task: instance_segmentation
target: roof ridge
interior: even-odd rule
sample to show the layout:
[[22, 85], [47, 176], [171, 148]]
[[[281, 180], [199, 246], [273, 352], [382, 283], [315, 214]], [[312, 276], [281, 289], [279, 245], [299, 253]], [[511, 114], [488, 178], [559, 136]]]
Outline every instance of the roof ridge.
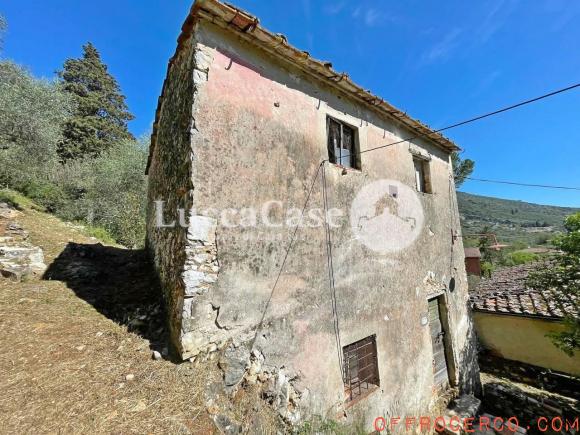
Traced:
[[[354, 83], [345, 72], [334, 71], [331, 62], [318, 60], [310, 56], [308, 52], [300, 50], [288, 43], [287, 38], [281, 34], [271, 32], [260, 25], [258, 18], [236, 6], [217, 0], [196, 0], [191, 9], [182, 27], [175, 53], [169, 62], [168, 71], [182, 49], [185, 42], [191, 35], [198, 20], [205, 19], [223, 28], [233, 32], [247, 41], [275, 56], [292, 64], [306, 73], [324, 82], [392, 121], [401, 124], [419, 137], [427, 140], [436, 146], [448, 152], [461, 150], [454, 142], [417, 119], [411, 117], [382, 98]], [[151, 138], [150, 153], [146, 171], [148, 171], [153, 151], [155, 147], [161, 105], [164, 97], [165, 81], [159, 98]]]

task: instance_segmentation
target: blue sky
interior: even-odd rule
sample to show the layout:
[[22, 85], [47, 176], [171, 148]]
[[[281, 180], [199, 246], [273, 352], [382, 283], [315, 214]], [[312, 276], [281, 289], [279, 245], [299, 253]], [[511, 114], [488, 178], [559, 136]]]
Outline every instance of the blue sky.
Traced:
[[[431, 1], [359, 0], [306, 0], [286, 1], [230, 0], [259, 17], [265, 28], [288, 35], [290, 43], [308, 51], [315, 57], [332, 61], [336, 70], [348, 72], [355, 81], [433, 127], [437, 128], [580, 81], [580, 2], [571, 0], [495, 0], [468, 2], [463, 0]], [[97, 3], [72, 0], [7, 0], [0, 5], [0, 11], [8, 20], [9, 29], [5, 39], [3, 55], [27, 66], [37, 75], [51, 77], [66, 58], [79, 56], [82, 44], [89, 40], [95, 44], [125, 93], [131, 110], [138, 117], [129, 126], [136, 135], [149, 132], [169, 57], [173, 54], [180, 27], [191, 5], [190, 0], [101, 0]], [[568, 93], [480, 122], [449, 131], [448, 135], [465, 150], [464, 156], [476, 160], [475, 177], [580, 187], [580, 89]], [[580, 192], [547, 190], [467, 182], [462, 189], [467, 192], [555, 205], [580, 206]]]

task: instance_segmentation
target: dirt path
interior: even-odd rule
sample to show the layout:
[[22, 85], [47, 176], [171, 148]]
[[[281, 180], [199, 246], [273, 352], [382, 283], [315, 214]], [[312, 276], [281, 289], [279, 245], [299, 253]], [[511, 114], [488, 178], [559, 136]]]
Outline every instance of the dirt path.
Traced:
[[96, 240], [83, 235], [80, 229], [38, 211], [27, 209], [16, 220], [30, 235], [30, 241], [44, 250], [48, 279], [16, 283], [0, 277], [0, 433], [213, 433], [214, 424], [205, 410], [203, 390], [213, 375], [201, 364], [175, 364], [167, 360], [152, 360], [152, 349], [164, 351], [164, 333], [157, 288], [143, 252], [96, 244]]

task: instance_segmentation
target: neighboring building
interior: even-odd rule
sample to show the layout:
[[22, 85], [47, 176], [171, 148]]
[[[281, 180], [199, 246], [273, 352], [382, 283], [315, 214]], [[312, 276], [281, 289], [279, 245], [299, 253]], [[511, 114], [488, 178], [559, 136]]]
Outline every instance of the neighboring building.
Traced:
[[580, 355], [569, 356], [555, 346], [547, 334], [562, 331], [564, 327], [562, 321], [565, 314], [579, 315], [573, 303], [563, 304], [548, 290], [539, 290], [528, 288], [526, 282], [529, 273], [544, 264], [542, 263], [534, 263], [496, 270], [490, 279], [483, 279], [471, 297], [475, 325], [481, 344], [493, 354], [500, 357], [578, 376], [580, 372]]
[[[426, 416], [449, 385], [470, 394], [479, 384], [473, 327], [468, 308], [468, 294], [461, 238], [460, 225], [449, 153], [458, 149], [452, 142], [350, 81], [347, 75], [289, 45], [284, 37], [261, 28], [256, 18], [229, 5], [212, 0], [197, 1], [183, 27], [176, 53], [170, 61], [154, 124], [148, 168], [149, 178], [148, 246], [164, 290], [173, 344], [183, 359], [224, 348], [223, 367], [244, 367], [244, 357], [253, 360], [246, 381], [267, 383], [271, 400], [287, 420], [296, 421], [309, 415], [365, 417], [369, 428], [377, 416]], [[295, 229], [284, 221], [294, 207], [300, 210], [307, 199], [312, 226], [301, 227], [286, 258], [289, 240]], [[324, 203], [346, 211], [329, 230], [314, 222]], [[184, 227], [159, 228], [161, 213], [165, 224], [177, 219], [177, 208], [184, 209]], [[235, 385], [240, 373], [226, 372], [226, 384]], [[401, 143], [370, 153], [368, 149], [395, 142]], [[264, 204], [271, 205], [253, 221], [252, 210], [264, 211]], [[329, 278], [328, 259], [335, 270]], [[242, 214], [249, 222], [238, 222]], [[400, 138], [423, 137], [405, 141]]]
[[481, 276], [481, 254], [479, 248], [475, 247], [470, 248], [465, 248], [465, 261], [466, 273], [469, 275]]

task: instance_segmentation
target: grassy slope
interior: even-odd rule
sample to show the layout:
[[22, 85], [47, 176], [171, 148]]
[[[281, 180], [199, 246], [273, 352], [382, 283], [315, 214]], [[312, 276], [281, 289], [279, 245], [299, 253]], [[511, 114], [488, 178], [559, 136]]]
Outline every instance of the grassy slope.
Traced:
[[[500, 240], [509, 244], [519, 241], [525, 242], [527, 245], [534, 246], [545, 236], [551, 238], [557, 232], [563, 230], [563, 221], [565, 217], [580, 210], [573, 208], [534, 204], [525, 202], [488, 197], [458, 192], [458, 201], [464, 234], [479, 233], [487, 225], [491, 226], [491, 231], [495, 233]], [[536, 222], [549, 225], [545, 227], [535, 227]]]
[[[82, 228], [65, 223], [30, 206], [20, 204], [22, 213], [16, 220], [30, 235], [30, 242], [44, 249], [46, 263], [55, 277], [50, 280], [35, 280], [19, 283], [0, 278], [0, 418], [1, 433], [217, 433], [206, 409], [207, 385], [220, 381], [221, 373], [216, 366], [216, 359], [176, 364], [168, 360], [153, 361], [150, 348], [160, 349], [159, 337], [164, 333], [157, 328], [163, 321], [160, 313], [148, 315], [142, 330], [130, 326], [136, 315], [145, 313], [156, 304], [158, 291], [148, 276], [151, 270], [143, 260], [142, 252], [95, 244], [97, 240], [87, 236]], [[271, 413], [256, 396], [243, 392], [236, 397], [236, 407], [231, 409], [225, 401], [218, 408], [247, 426], [253, 418], [266, 427], [274, 421]], [[128, 374], [134, 375], [134, 380], [126, 380]]]

